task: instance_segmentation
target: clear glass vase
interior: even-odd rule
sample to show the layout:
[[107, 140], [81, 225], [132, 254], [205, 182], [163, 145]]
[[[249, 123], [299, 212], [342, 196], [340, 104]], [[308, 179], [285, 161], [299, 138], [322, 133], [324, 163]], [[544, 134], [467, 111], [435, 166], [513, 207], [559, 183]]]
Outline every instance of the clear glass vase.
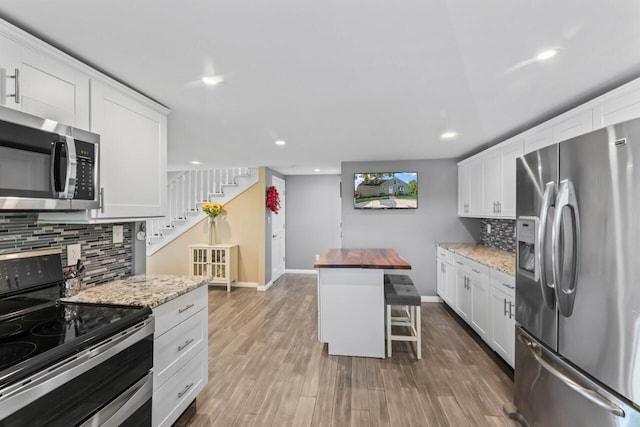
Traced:
[[209, 220], [209, 233], [208, 237], [209, 241], [208, 243], [211, 245], [217, 244], [218, 242], [217, 227], [217, 222], [215, 218], [210, 217]]

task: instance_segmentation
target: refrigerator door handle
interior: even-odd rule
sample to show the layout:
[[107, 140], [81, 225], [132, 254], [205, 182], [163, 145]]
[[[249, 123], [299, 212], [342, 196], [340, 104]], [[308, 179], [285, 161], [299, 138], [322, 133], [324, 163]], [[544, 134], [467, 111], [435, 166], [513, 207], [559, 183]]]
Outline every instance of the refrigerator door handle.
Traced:
[[[552, 268], [555, 287], [556, 298], [559, 308], [560, 313], [566, 317], [572, 316], [577, 282], [577, 277], [580, 265], [579, 254], [579, 249], [581, 244], [580, 229], [580, 221], [577, 200], [573, 184], [570, 180], [564, 179], [559, 185], [555, 206], [554, 218], [552, 226]], [[562, 233], [563, 211], [565, 207], [571, 208], [573, 229], [572, 232], [573, 240], [570, 254], [566, 250], [566, 244], [561, 246], [560, 238]], [[570, 255], [572, 263], [570, 274], [568, 278], [568, 287], [566, 287], [563, 278], [563, 272], [561, 268], [561, 258], [563, 249], [565, 249], [565, 256]]]
[[552, 365], [552, 364], [545, 360], [541, 353], [540, 345], [531, 341], [522, 335], [517, 336], [529, 349], [531, 353], [536, 360], [542, 367], [569, 387], [593, 403], [607, 410], [614, 415], [624, 418], [625, 414], [624, 410], [617, 405], [606, 398], [596, 391], [585, 387], [575, 381]]
[[537, 240], [535, 253], [536, 271], [540, 273], [534, 277], [534, 281], [540, 279], [540, 283], [543, 299], [545, 304], [549, 309], [554, 310], [555, 306], [552, 296], [544, 287], [552, 289], [555, 287], [554, 283], [549, 283], [546, 273], [545, 256], [546, 234], [548, 215], [549, 217], [549, 209], [553, 204], [555, 185], [554, 181], [546, 183], [543, 195], [542, 206], [540, 211], [539, 222], [537, 233]]

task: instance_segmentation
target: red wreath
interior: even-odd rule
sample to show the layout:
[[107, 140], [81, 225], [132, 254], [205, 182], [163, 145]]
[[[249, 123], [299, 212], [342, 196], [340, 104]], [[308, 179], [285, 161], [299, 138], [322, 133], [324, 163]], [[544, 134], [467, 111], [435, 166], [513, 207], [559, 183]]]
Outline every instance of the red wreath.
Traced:
[[267, 192], [266, 205], [270, 210], [276, 214], [278, 213], [280, 206], [279, 194], [275, 186], [269, 186]]

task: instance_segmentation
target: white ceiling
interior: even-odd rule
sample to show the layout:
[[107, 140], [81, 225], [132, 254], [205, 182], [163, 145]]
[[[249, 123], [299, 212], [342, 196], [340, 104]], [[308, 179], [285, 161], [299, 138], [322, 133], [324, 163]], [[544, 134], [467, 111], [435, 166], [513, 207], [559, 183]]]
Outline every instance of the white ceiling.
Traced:
[[[593, 0], [323, 0], [212, 0], [206, 1], [132, 0], [0, 0], [1, 16], [99, 68], [171, 108], [169, 123], [169, 167], [173, 170], [192, 167], [188, 161], [199, 160], [206, 166], [269, 166], [285, 174], [338, 173], [341, 161], [417, 159], [461, 157], [630, 79], [640, 75], [640, 1], [605, 2]], [[199, 79], [212, 68], [226, 80], [215, 87], [205, 87]], [[530, 60], [549, 47], [559, 48], [559, 55], [545, 62]], [[457, 130], [458, 138], [442, 142], [439, 137], [445, 130]], [[286, 139], [286, 147], [275, 146], [275, 139]]]

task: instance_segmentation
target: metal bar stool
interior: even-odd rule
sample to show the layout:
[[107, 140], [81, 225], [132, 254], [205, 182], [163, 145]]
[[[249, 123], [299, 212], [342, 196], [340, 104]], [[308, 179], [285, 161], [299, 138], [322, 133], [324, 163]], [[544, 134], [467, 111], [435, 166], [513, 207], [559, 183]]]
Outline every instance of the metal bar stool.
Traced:
[[[421, 359], [421, 297], [411, 279], [405, 275], [389, 274], [384, 276], [384, 283], [386, 307], [386, 331], [387, 353], [388, 357], [392, 357], [392, 341], [408, 341], [416, 343], [416, 351], [417, 359]], [[392, 326], [403, 326], [409, 328], [410, 335], [392, 335]], [[392, 306], [402, 310], [402, 315], [398, 316], [392, 316]]]

